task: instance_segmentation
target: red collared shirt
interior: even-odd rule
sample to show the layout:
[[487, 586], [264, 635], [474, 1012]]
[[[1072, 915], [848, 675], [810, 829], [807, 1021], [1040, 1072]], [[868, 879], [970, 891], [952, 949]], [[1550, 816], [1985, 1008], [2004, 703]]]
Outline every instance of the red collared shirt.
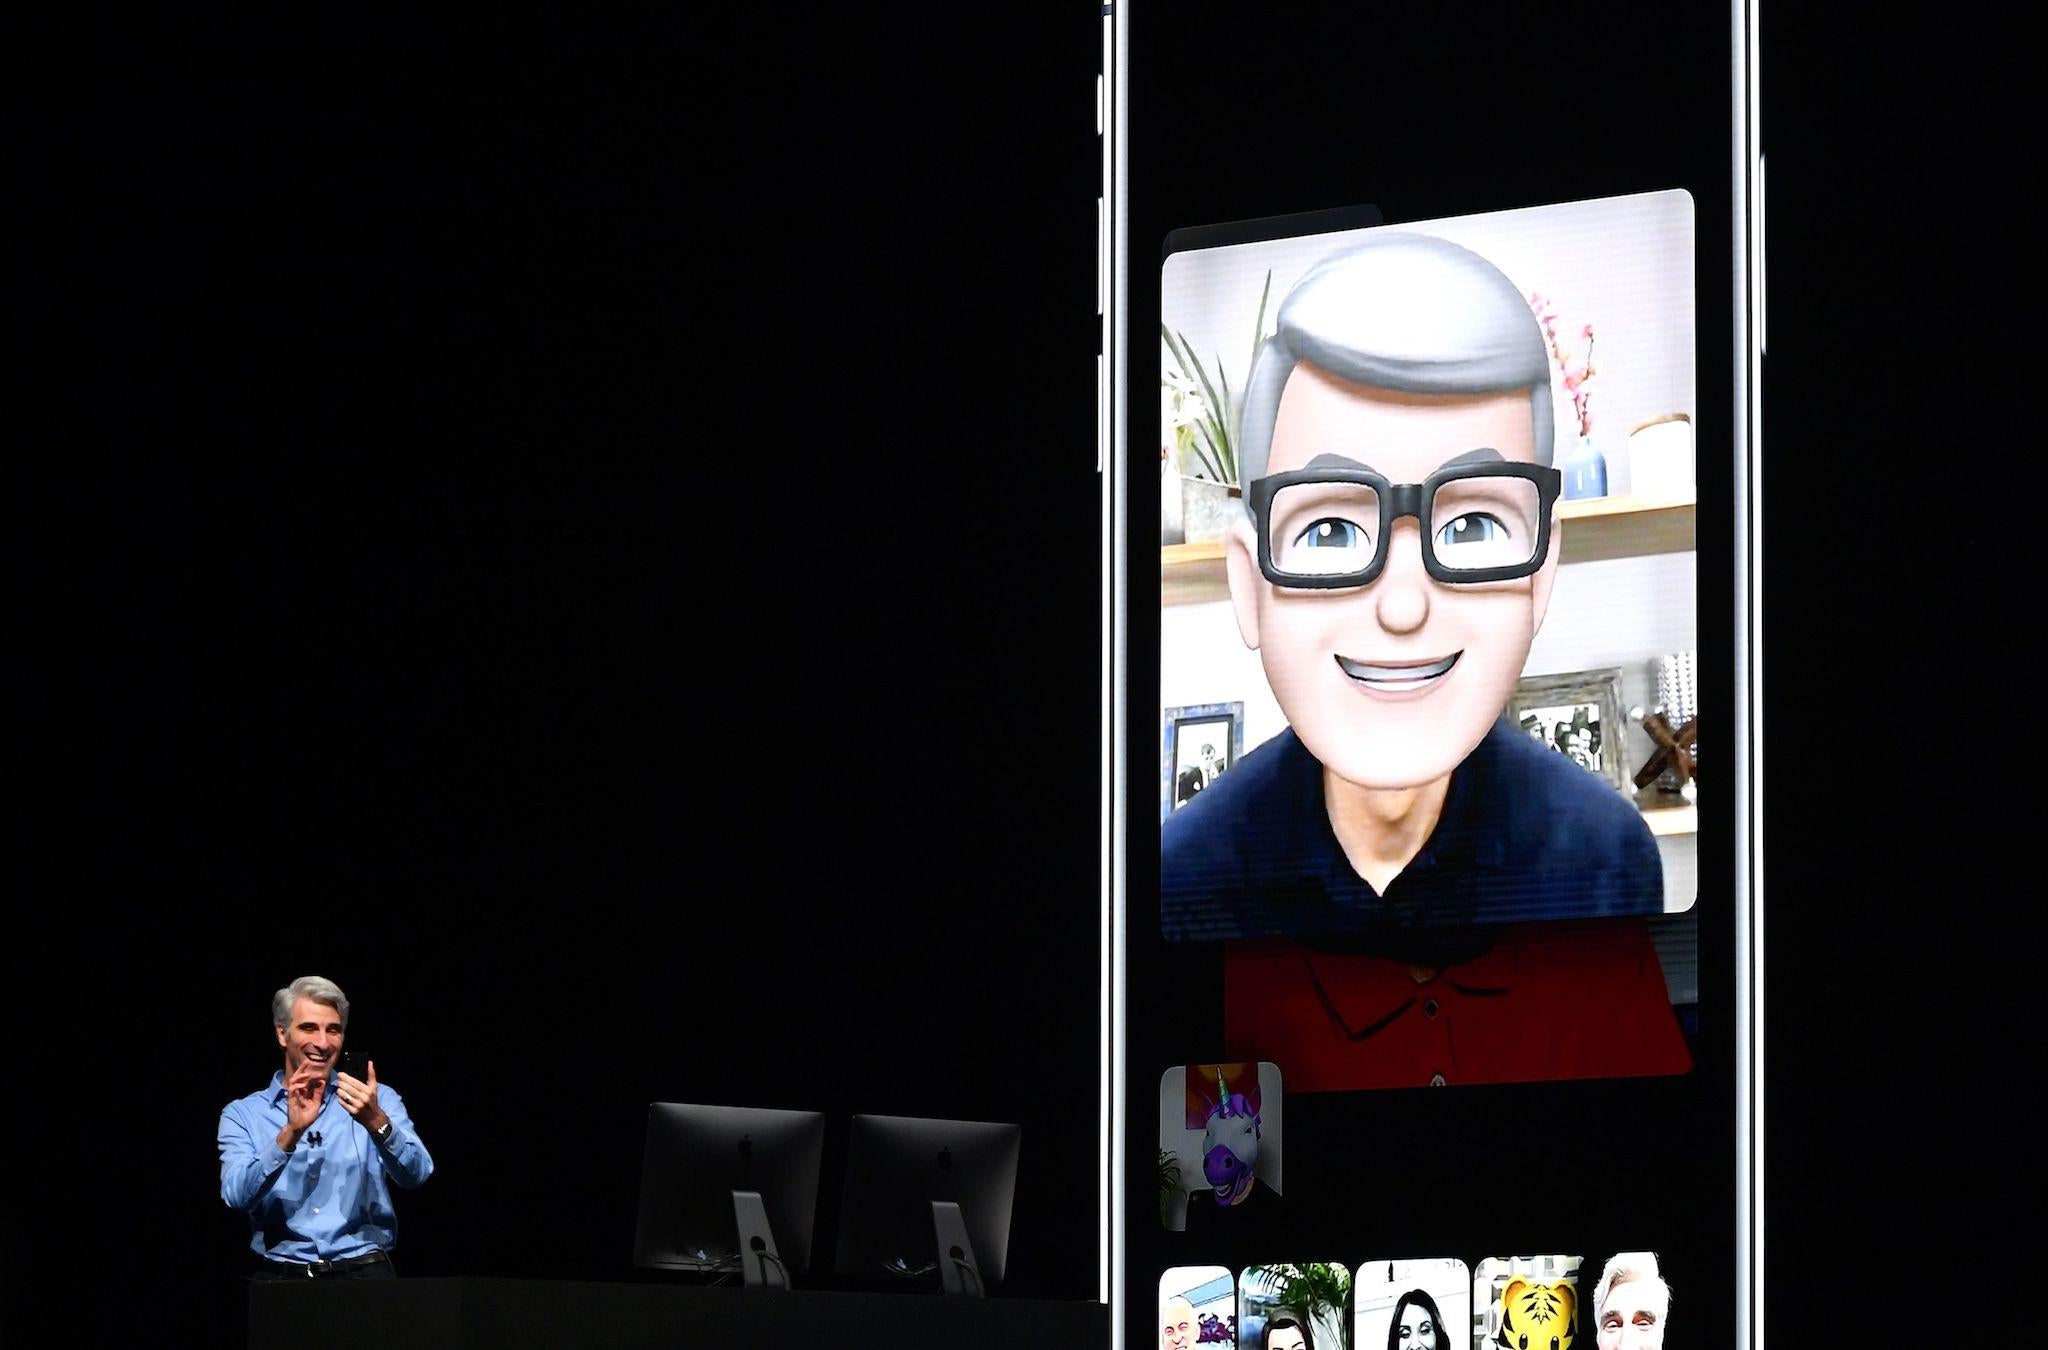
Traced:
[[1432, 1085], [1539, 1081], [1672, 1074], [1689, 1071], [1691, 1061], [1647, 927], [1640, 919], [1511, 927], [1485, 954], [1438, 970], [1387, 957], [1321, 952], [1289, 942], [1232, 943], [1226, 954], [1224, 985], [1225, 1057], [1279, 1064], [1289, 1092], [1339, 1091]]

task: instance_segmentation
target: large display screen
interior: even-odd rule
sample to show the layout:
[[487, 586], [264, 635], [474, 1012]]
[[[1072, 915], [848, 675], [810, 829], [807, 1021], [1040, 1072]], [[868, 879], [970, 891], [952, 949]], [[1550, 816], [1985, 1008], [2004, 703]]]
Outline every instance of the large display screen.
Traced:
[[1645, 1346], [1735, 1343], [1740, 1335], [1744, 1023], [1741, 745], [1746, 332], [1737, 82], [1729, 12], [1619, 6], [1584, 12], [1212, 7], [1118, 9], [1122, 123], [1112, 126], [1110, 239], [1122, 279], [1109, 312], [1120, 454], [1110, 508], [1122, 539], [1111, 644], [1114, 798], [1110, 876], [1121, 1196], [1115, 1252], [1123, 1345], [1298, 1350]]

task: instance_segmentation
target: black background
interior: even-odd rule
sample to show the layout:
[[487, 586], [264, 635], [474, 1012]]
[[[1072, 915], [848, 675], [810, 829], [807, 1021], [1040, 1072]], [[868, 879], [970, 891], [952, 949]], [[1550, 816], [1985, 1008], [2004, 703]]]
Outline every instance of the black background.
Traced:
[[[528, 20], [126, 18], [23, 33], [22, 388], [13, 493], [20, 854], [30, 863], [7, 956], [13, 1042], [9, 1323], [84, 1344], [142, 1326], [164, 1344], [234, 1343], [243, 1224], [217, 1200], [214, 1115], [274, 1069], [268, 992], [308, 970], [339, 979], [358, 1004], [350, 1036], [405, 1093], [441, 1170], [401, 1204], [405, 1271], [626, 1279], [642, 1110], [655, 1097], [832, 1111], [818, 1252], [832, 1250], [834, 1154], [852, 1110], [1022, 1120], [1026, 1129], [1009, 1292], [1083, 1298], [1095, 1292], [1096, 686], [1092, 351], [1095, 13], [1019, 4], [963, 16], [923, 9]], [[1898, 526], [1898, 475], [1971, 443], [1973, 410], [2018, 387], [1995, 325], [2009, 279], [2001, 183], [1959, 154], [2000, 155], [1974, 38], [1937, 51], [1903, 28], [1828, 29], [1773, 15], [1764, 28], [1772, 299], [1767, 367], [1772, 1331], [1832, 1335], [1874, 1249], [1930, 1242], [1929, 1197], [1972, 1189], [1931, 1123], [1956, 1117], [1978, 1156], [1999, 1157], [1987, 996], [1975, 911], [2014, 888], [1985, 845], [2004, 830], [1961, 751], [2017, 732], [1972, 676], [1937, 699], [1955, 730], [1881, 736], [1923, 658], [1953, 679], [1957, 647], [2016, 662], [2024, 609], [1986, 613], [1965, 530]]]

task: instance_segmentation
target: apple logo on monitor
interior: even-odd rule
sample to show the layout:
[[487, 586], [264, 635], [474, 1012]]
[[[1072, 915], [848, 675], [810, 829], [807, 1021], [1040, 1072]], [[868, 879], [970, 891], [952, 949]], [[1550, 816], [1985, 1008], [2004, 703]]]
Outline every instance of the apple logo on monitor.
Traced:
[[941, 1172], [950, 1172], [952, 1164], [949, 1146], [944, 1146], [937, 1156], [937, 1164]]
[[737, 1145], [738, 1155], [745, 1160], [751, 1160], [753, 1153], [753, 1148], [750, 1135], [743, 1135]]

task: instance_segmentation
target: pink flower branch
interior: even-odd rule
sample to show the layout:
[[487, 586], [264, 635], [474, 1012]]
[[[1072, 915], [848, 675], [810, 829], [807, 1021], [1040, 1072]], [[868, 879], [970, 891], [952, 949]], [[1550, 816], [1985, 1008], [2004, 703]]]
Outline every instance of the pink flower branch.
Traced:
[[1553, 360], [1561, 373], [1563, 385], [1572, 400], [1581, 436], [1589, 436], [1592, 428], [1591, 387], [1599, 370], [1594, 362], [1595, 330], [1591, 321], [1583, 324], [1579, 335], [1584, 341], [1583, 355], [1567, 351], [1560, 342], [1557, 331], [1558, 313], [1555, 302], [1538, 292], [1532, 291], [1527, 298], [1532, 311], [1542, 329]]

